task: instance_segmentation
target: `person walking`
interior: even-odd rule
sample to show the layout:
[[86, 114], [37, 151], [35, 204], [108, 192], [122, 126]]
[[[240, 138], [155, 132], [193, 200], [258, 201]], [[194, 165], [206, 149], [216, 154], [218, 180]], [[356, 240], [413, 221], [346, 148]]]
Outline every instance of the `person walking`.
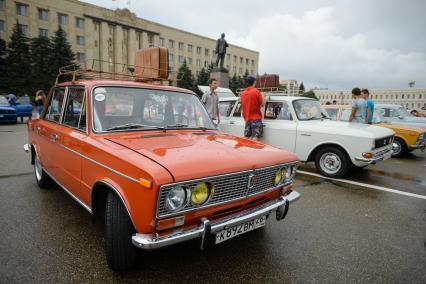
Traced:
[[217, 119], [217, 124], [215, 123], [216, 127], [220, 122], [219, 103], [218, 95], [215, 91], [217, 88], [217, 80], [213, 78], [212, 77], [209, 81], [209, 88], [210, 88], [209, 92], [204, 93], [200, 101], [204, 104], [210, 118], [214, 121]]
[[37, 118], [40, 118], [41, 112], [42, 114], [43, 108], [44, 106], [46, 101], [46, 97], [45, 93], [41, 90], [38, 90], [36, 93], [35, 102], [37, 110]]
[[353, 88], [352, 91], [353, 98], [352, 103], [352, 110], [349, 118], [349, 122], [366, 123], [367, 104], [366, 100], [361, 96], [361, 90], [358, 88]]
[[263, 95], [256, 89], [254, 87], [256, 80], [253, 76], [247, 76], [245, 80], [247, 87], [240, 95], [240, 97], [245, 125], [244, 136], [257, 141], [263, 136], [263, 129], [261, 108], [265, 102]]
[[371, 124], [373, 123], [374, 109], [374, 104], [373, 100], [369, 98], [369, 93], [368, 89], [363, 89], [361, 92], [362, 95], [365, 100], [366, 100], [367, 104], [366, 120], [365, 121], [366, 124]]

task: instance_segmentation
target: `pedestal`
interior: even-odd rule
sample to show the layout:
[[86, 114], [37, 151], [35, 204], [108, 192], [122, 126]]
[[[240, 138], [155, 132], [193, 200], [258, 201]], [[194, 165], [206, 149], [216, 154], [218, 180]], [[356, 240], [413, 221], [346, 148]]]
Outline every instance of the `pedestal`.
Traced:
[[217, 80], [218, 84], [219, 87], [228, 88], [229, 88], [229, 74], [227, 70], [219, 70], [213, 69], [211, 73], [210, 74], [210, 78], [214, 78]]

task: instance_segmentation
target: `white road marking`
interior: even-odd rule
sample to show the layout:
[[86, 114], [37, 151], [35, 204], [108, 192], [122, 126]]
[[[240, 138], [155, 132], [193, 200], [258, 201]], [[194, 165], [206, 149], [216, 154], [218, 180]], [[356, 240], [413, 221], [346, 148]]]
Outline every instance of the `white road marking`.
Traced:
[[426, 200], [426, 196], [424, 195], [420, 195], [402, 191], [385, 187], [373, 185], [342, 179], [338, 179], [325, 177], [319, 174], [309, 172], [305, 171], [297, 170], [298, 173], [318, 177], [325, 179], [332, 180], [359, 186], [374, 189], [398, 194], [407, 196]]

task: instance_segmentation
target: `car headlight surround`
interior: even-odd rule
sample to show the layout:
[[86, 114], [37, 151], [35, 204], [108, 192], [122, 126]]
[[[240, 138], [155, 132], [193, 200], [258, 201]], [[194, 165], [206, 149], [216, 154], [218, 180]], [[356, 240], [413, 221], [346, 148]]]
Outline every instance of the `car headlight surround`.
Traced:
[[214, 191], [214, 185], [210, 183], [206, 182], [200, 182], [192, 189], [191, 196], [191, 201], [193, 205], [198, 206], [205, 204], [209, 199], [212, 195]]
[[178, 186], [171, 189], [168, 193], [165, 200], [165, 206], [168, 211], [174, 212], [179, 210], [185, 207], [187, 203], [188, 198], [188, 194], [186, 189], [182, 186]]

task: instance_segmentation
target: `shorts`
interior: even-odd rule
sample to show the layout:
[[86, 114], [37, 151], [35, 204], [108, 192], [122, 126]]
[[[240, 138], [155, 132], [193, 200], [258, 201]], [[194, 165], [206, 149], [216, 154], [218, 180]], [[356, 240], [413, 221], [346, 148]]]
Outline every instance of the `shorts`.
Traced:
[[263, 125], [261, 120], [254, 120], [252, 121], [246, 122], [245, 127], [244, 136], [248, 138], [253, 137], [257, 138], [261, 138], [263, 135]]

